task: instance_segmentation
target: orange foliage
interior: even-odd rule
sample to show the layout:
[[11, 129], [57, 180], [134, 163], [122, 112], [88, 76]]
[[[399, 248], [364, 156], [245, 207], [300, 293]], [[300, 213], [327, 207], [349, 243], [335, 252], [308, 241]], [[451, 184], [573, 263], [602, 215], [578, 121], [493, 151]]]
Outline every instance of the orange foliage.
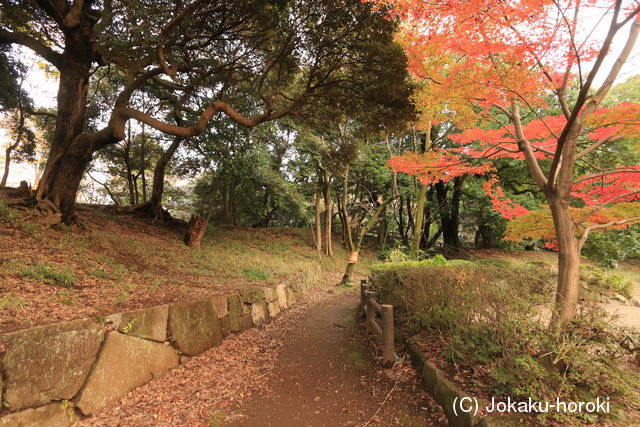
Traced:
[[490, 164], [472, 165], [465, 162], [457, 156], [446, 153], [444, 150], [427, 152], [423, 154], [410, 152], [400, 156], [394, 156], [388, 161], [388, 165], [396, 172], [401, 172], [416, 176], [422, 184], [427, 185], [439, 182], [447, 182], [459, 176], [466, 174], [475, 174], [482, 175], [493, 169]]

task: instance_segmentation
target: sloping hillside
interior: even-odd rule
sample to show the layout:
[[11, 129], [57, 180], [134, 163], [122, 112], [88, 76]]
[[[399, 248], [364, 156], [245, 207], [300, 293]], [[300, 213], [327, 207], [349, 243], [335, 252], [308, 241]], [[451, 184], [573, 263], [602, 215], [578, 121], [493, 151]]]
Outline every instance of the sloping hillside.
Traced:
[[[298, 271], [320, 264], [325, 271], [343, 273], [347, 253], [336, 244], [335, 257], [319, 256], [313, 245], [311, 230], [218, 228], [209, 230], [200, 249], [193, 249], [182, 244], [182, 226], [154, 226], [147, 220], [116, 213], [112, 208], [83, 206], [78, 211], [83, 227], [58, 229], [45, 228], [24, 220], [20, 213], [7, 207], [0, 199], [0, 332], [81, 317], [99, 318], [104, 315], [174, 301], [190, 300], [234, 290], [275, 283]], [[358, 264], [362, 270], [372, 256], [365, 253]]]

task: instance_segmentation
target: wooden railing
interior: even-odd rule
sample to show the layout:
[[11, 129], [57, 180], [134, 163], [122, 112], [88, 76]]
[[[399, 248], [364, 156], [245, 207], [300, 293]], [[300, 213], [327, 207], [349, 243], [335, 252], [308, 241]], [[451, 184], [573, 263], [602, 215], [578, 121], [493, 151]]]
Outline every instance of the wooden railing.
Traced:
[[[367, 329], [372, 332], [382, 337], [383, 345], [382, 355], [383, 359], [383, 366], [386, 368], [392, 367], [395, 362], [394, 331], [393, 318], [393, 306], [386, 304], [379, 304], [375, 299], [375, 292], [372, 291], [364, 278], [361, 282], [361, 300], [360, 304], [363, 312], [363, 316], [366, 320]], [[382, 326], [377, 323], [377, 316], [381, 316]]]

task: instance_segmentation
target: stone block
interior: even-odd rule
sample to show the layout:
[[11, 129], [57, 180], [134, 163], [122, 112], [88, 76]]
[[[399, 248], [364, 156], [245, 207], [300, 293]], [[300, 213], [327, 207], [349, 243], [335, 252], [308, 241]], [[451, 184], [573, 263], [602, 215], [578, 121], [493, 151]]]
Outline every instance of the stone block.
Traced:
[[425, 361], [422, 368], [421, 373], [422, 379], [425, 386], [430, 393], [433, 394], [438, 383], [441, 377], [440, 371], [437, 368], [427, 361]]
[[1, 340], [7, 345], [7, 350], [2, 358], [2, 364], [4, 371], [5, 406], [12, 411], [43, 405], [55, 400], [71, 399], [81, 388], [94, 362], [104, 335], [104, 330], [100, 325], [88, 319], [81, 319], [73, 321], [33, 328], [4, 335]]
[[279, 284], [275, 286], [275, 290], [279, 306], [282, 310], [288, 308], [288, 303], [286, 291], [286, 288], [284, 284]]
[[251, 303], [251, 304], [265, 299], [265, 296], [262, 288], [257, 288], [259, 289], [254, 289], [241, 292], [241, 297], [242, 301], [248, 304]]
[[214, 346], [221, 344], [223, 339], [220, 323], [212, 303], [208, 300], [182, 303], [169, 306], [168, 332], [173, 343], [184, 354], [190, 356], [196, 355]]
[[228, 300], [228, 295], [218, 295], [214, 296], [210, 299], [214, 307], [218, 318], [221, 319], [228, 315], [229, 311]]
[[253, 327], [253, 319], [251, 313], [246, 314], [239, 316], [229, 316], [229, 324], [230, 332], [241, 332], [250, 328]]
[[179, 364], [179, 355], [172, 347], [135, 337], [124, 335], [114, 331], [108, 334], [105, 343], [98, 359], [77, 399], [76, 405], [86, 415], [92, 414], [103, 408], [110, 402], [122, 397], [135, 388], [147, 382]]
[[287, 306], [289, 307], [296, 304], [297, 298], [294, 291], [292, 287], [287, 287], [286, 290]]
[[448, 420], [448, 425], [454, 427], [471, 427], [475, 424], [472, 415], [461, 411], [456, 415], [453, 409], [455, 399], [465, 396], [454, 384], [443, 378], [439, 378], [433, 393], [434, 400], [442, 407]]
[[228, 307], [230, 315], [240, 316], [244, 314], [250, 314], [250, 305], [244, 303], [238, 294], [233, 294], [228, 296]]
[[277, 295], [274, 287], [264, 287], [263, 286], [262, 291], [264, 295], [264, 298], [267, 303], [277, 300]]
[[230, 332], [230, 319], [229, 315], [226, 316], [220, 319], [220, 323], [223, 336], [224, 337], [225, 337], [229, 336]]
[[131, 336], [162, 342], [167, 339], [167, 324], [169, 305], [162, 305], [145, 309], [111, 315], [107, 317], [107, 321], [111, 321], [113, 327], [117, 330]]
[[228, 297], [229, 315], [229, 326], [230, 332], [240, 332], [250, 328], [253, 326], [253, 322], [251, 312], [251, 307], [249, 304], [245, 304], [237, 294], [233, 294]]
[[251, 314], [253, 325], [258, 326], [264, 324], [269, 318], [267, 306], [267, 302], [262, 301], [251, 304]]
[[0, 419], [0, 427], [36, 427], [40, 426], [53, 427], [68, 427], [76, 424], [78, 418], [72, 408], [66, 409], [60, 401], [33, 409], [28, 409], [18, 412], [6, 415]]
[[276, 317], [280, 312], [280, 306], [278, 301], [277, 299], [275, 300], [267, 303], [268, 313], [270, 318]]

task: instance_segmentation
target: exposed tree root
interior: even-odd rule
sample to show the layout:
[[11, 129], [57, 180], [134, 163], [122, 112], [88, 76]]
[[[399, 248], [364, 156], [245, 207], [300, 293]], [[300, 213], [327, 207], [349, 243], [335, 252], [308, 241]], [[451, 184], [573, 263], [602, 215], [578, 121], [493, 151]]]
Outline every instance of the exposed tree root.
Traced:
[[171, 215], [168, 210], [167, 210], [162, 207], [158, 207], [160, 208], [155, 210], [150, 200], [139, 205], [119, 208], [118, 211], [120, 213], [124, 213], [131, 214], [147, 218], [151, 218], [154, 222], [171, 223], [175, 223], [182, 222]]
[[[58, 226], [62, 224], [62, 211], [53, 202], [47, 199], [37, 200], [33, 195], [33, 193], [29, 187], [30, 195], [23, 196], [24, 192], [20, 188], [7, 191], [8, 196], [6, 200], [7, 205], [16, 211], [21, 212], [21, 219], [48, 227]], [[85, 229], [85, 227], [82, 222], [75, 213], [71, 223]]]

